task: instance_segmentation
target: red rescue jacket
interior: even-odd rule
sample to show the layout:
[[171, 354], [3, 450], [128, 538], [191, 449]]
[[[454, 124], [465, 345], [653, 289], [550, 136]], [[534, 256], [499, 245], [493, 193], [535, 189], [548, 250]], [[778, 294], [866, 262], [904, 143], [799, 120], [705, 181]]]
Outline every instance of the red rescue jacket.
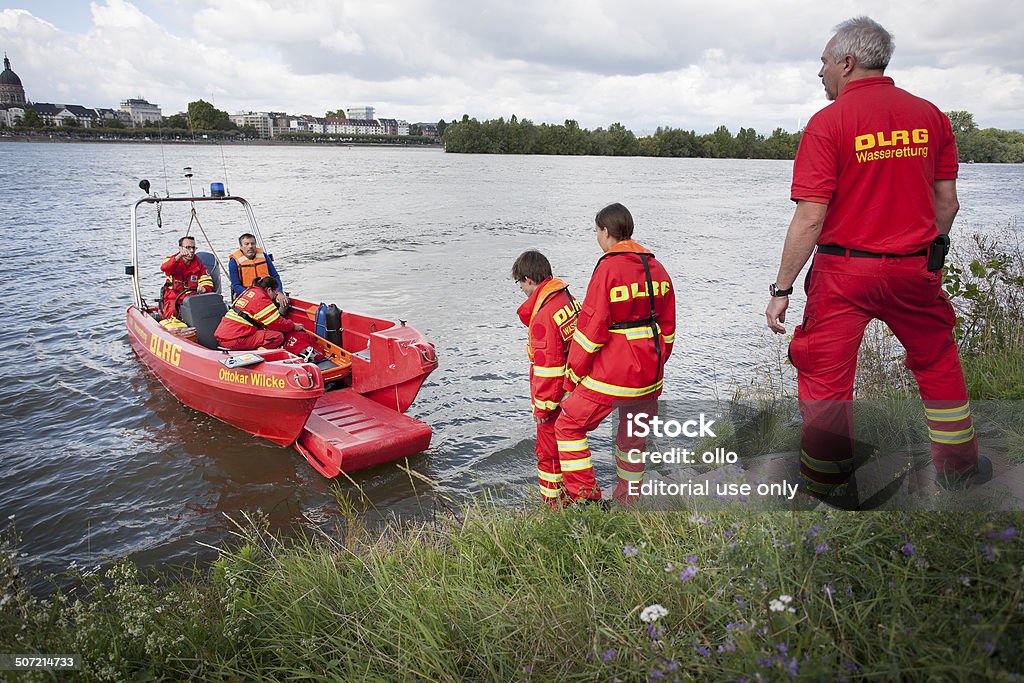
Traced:
[[214, 334], [215, 338], [222, 342], [241, 338], [253, 332], [253, 328], [268, 329], [288, 334], [295, 329], [295, 323], [280, 315], [276, 304], [261, 287], [250, 287], [237, 298], [219, 324]]
[[[671, 353], [674, 344], [676, 323], [674, 289], [668, 273], [648, 249], [631, 240], [623, 240], [614, 245], [599, 261], [591, 278], [570, 348], [564, 385], [567, 389], [582, 392], [594, 402], [609, 404], [624, 400], [645, 400], [657, 398], [662, 390], [664, 365]], [[649, 288], [643, 262], [645, 256], [652, 281]], [[651, 324], [652, 308], [652, 295], [655, 325]]]
[[565, 393], [563, 386], [568, 346], [576, 327], [580, 305], [571, 295], [565, 282], [560, 279], [548, 278], [539, 285], [533, 293], [518, 309], [517, 313], [528, 330], [527, 354], [530, 360], [530, 380], [531, 398], [534, 414], [539, 417], [546, 417], [559, 406]]

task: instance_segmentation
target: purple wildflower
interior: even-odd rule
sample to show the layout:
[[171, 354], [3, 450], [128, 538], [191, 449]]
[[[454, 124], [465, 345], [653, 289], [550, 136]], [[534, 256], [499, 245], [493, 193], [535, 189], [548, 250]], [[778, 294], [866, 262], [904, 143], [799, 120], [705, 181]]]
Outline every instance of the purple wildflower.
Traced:
[[696, 566], [690, 565], [685, 568], [679, 575], [679, 581], [684, 582], [691, 580], [697, 574], [698, 570]]
[[977, 644], [980, 649], [983, 650], [986, 654], [991, 655], [995, 652], [996, 647], [994, 642], [988, 641], [979, 641]]
[[797, 658], [793, 656], [788, 662], [784, 662], [783, 665], [784, 670], [793, 678], [797, 678], [799, 673], [799, 667]]
[[995, 562], [997, 557], [995, 549], [989, 545], [984, 545], [982, 549], [983, 558], [987, 561], [991, 562]]
[[689, 555], [684, 558], [685, 562], [689, 563], [690, 564], [696, 564], [699, 558], [695, 555]]
[[912, 557], [917, 557], [917, 553], [912, 543], [907, 542], [902, 546], [901, 551], [905, 556]]
[[777, 650], [782, 654], [787, 654], [788, 652], [788, 648], [787, 644], [783, 642], [784, 643], [779, 643], [777, 646]]
[[727, 540], [731, 539], [734, 534], [733, 530], [730, 529], [725, 531], [724, 535], [726, 540]]
[[829, 583], [822, 585], [822, 591], [827, 597], [831, 597], [835, 592], [835, 588]]
[[967, 576], [961, 576], [960, 578], [959, 576], [959, 581], [962, 585], [970, 587], [969, 586], [971, 585], [972, 581], [971, 577]]
[[1015, 528], [1011, 526], [1006, 528], [1000, 532], [999, 537], [1004, 543], [1008, 543], [1016, 536], [1017, 532]]
[[534, 668], [530, 665], [528, 665], [524, 667], [524, 672], [528, 675], [532, 674]]
[[650, 674], [650, 680], [655, 680], [659, 679], [663, 676], [663, 672], [659, 669], [653, 669]]
[[744, 599], [737, 597], [736, 596], [735, 601], [740, 609], [744, 609], [746, 605], [746, 603]]
[[703, 524], [705, 525], [710, 524], [710, 520], [706, 517], [702, 515], [692, 515], [689, 519], [690, 522], [694, 524]]
[[647, 633], [649, 638], [656, 641], [661, 639], [665, 633], [664, 629], [652, 623], [647, 625]]
[[730, 637], [725, 640], [718, 648], [719, 653], [727, 652], [728, 653], [732, 653], [736, 651], [737, 647], [735, 641]]
[[756, 661], [757, 666], [759, 667], [766, 668], [772, 665], [772, 659], [767, 657], [759, 657]]
[[626, 545], [623, 548], [622, 552], [625, 557], [633, 557], [639, 554], [639, 550], [636, 546]]
[[825, 543], [818, 543], [815, 548], [815, 554], [819, 555], [829, 550], [829, 546]]
[[607, 662], [616, 657], [617, 655], [617, 649], [611, 648], [601, 653], [601, 658], [603, 662]]
[[842, 663], [842, 668], [846, 671], [852, 673], [859, 671], [859, 666], [851, 660], [847, 660]]
[[813, 538], [817, 537], [821, 529], [821, 525], [815, 524], [807, 532], [807, 538]]
[[710, 647], [702, 645], [696, 647], [696, 651], [699, 656], [704, 657], [710, 656], [711, 652], [712, 652]]

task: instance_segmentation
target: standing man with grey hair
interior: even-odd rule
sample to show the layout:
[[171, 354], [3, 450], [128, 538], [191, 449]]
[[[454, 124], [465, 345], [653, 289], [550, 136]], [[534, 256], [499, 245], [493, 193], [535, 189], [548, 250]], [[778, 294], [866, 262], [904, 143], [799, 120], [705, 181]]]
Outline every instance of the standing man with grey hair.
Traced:
[[804, 285], [807, 301], [802, 324], [795, 329], [788, 357], [798, 371], [798, 388], [803, 422], [800, 463], [804, 490], [841, 507], [857, 507], [853, 489], [852, 402], [857, 356], [864, 329], [871, 319], [880, 319], [890, 327], [907, 351], [905, 363], [915, 376], [925, 408], [938, 484], [948, 488], [977, 484], [991, 478], [991, 463], [979, 454], [954, 333], [955, 314], [942, 288], [942, 269], [952, 224], [959, 207], [956, 190], [958, 155], [949, 119], [933, 104], [896, 87], [884, 73], [893, 51], [893, 37], [879, 24], [864, 16], [842, 22], [823, 50], [820, 73], [827, 99], [833, 101], [808, 121], [795, 162], [790, 196], [796, 203], [765, 317], [771, 330], [782, 334], [792, 288], [807, 259], [816, 251]]

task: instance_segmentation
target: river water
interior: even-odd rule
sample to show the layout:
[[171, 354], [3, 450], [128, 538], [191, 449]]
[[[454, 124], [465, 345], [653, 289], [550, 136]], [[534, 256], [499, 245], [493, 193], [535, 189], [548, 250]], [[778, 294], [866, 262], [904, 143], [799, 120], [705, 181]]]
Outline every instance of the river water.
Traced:
[[[353, 474], [353, 482], [324, 480], [294, 451], [270, 445], [179, 404], [149, 375], [128, 347], [123, 315], [132, 298], [123, 266], [130, 261], [129, 207], [140, 195], [138, 179], [149, 178], [158, 192], [187, 190], [181, 168], [192, 166], [196, 188], [224, 180], [232, 193], [249, 198], [287, 288], [308, 298], [408, 322], [436, 343], [441, 365], [425, 384], [409, 413], [434, 427], [432, 449], [409, 460], [411, 469], [435, 481], [440, 492], [454, 499], [498, 485], [525, 487], [535, 483], [523, 327], [514, 314], [523, 297], [510, 276], [511, 263], [523, 249], [540, 248], [581, 299], [599, 252], [593, 237], [593, 214], [617, 200], [632, 209], [637, 225], [635, 237], [654, 251], [675, 280], [680, 324], [676, 350], [666, 372], [666, 397], [694, 400], [726, 397], [770, 368], [781, 345], [766, 329], [762, 314], [792, 208], [788, 198], [790, 161], [448, 155], [436, 150], [309, 147], [0, 143], [0, 212], [3, 321], [0, 337], [0, 527], [14, 527], [29, 565], [50, 573], [70, 565], [92, 567], [114, 556], [130, 555], [142, 564], [181, 566], [209, 558], [244, 512], [261, 509], [275, 529], [328, 528], [339, 518], [337, 495], [358, 498], [378, 516], [419, 514], [425, 487], [393, 464]], [[992, 232], [1024, 216], [1024, 166], [963, 165], [959, 187], [963, 207], [955, 230]], [[189, 224], [189, 215], [166, 209], [159, 225], [151, 212], [141, 221], [140, 252], [151, 295], [160, 287], [157, 266]], [[221, 255], [232, 250], [243, 225], [231, 216], [203, 207], [198, 219]], [[613, 479], [612, 459], [596, 457], [599, 480]]]

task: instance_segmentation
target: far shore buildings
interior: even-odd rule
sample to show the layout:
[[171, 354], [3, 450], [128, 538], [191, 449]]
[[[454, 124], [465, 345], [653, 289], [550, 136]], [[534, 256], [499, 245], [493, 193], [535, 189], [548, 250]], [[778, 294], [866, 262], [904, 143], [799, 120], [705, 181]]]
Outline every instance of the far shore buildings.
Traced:
[[[4, 70], [0, 73], [0, 122], [11, 129], [23, 121], [30, 110], [35, 112], [43, 126], [88, 128], [116, 126], [139, 127], [159, 126], [164, 120], [161, 108], [140, 96], [121, 101], [119, 109], [91, 108], [75, 104], [31, 102], [27, 97], [21, 79], [11, 68], [10, 58], [4, 54]], [[412, 127], [407, 121], [387, 118], [375, 119], [375, 107], [367, 105], [347, 109], [347, 118], [330, 118], [305, 115], [291, 115], [279, 112], [241, 112], [228, 117], [239, 128], [251, 127], [259, 138], [270, 139], [282, 134], [300, 132], [324, 135], [359, 136], [410, 136]], [[437, 139], [436, 123], [414, 124], [422, 135]]]

